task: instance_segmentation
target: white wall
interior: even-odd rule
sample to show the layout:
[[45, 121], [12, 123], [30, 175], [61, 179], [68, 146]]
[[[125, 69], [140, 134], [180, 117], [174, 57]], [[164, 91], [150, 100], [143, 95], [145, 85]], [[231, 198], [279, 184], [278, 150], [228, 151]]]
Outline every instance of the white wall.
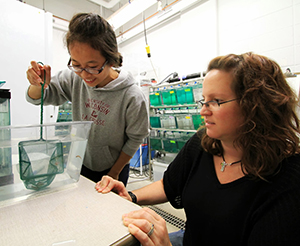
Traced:
[[[31, 60], [40, 61], [44, 63], [52, 63], [52, 14], [43, 11], [18, 1], [14, 1], [0, 0], [0, 28], [1, 32], [0, 45], [0, 80], [4, 80], [7, 82], [3, 87], [11, 90], [11, 125], [17, 125], [40, 124], [40, 107], [29, 104], [25, 99], [25, 92], [29, 84], [26, 78], [26, 72]], [[44, 120], [45, 123], [51, 121], [49, 110], [53, 109], [49, 107], [45, 109]]]
[[53, 55], [53, 63], [49, 65], [51, 65], [51, 73], [54, 74], [63, 69], [67, 68], [67, 64], [69, 60], [70, 57], [66, 47], [65, 46], [63, 41], [65, 36], [65, 31], [54, 28], [53, 29], [53, 51], [52, 49]]
[[[158, 82], [172, 72], [177, 71], [180, 76], [205, 70], [208, 63], [211, 59], [218, 55], [224, 55], [230, 53], [241, 53], [250, 51], [267, 56], [277, 61], [283, 68], [290, 67], [293, 72], [300, 72], [300, 0], [209, 0], [187, 11], [181, 13], [181, 15], [154, 29], [147, 32], [147, 39], [151, 50], [153, 66], [158, 68]], [[124, 67], [136, 74], [143, 70], [151, 70], [151, 65], [149, 59], [146, 55], [144, 36], [141, 34], [136, 37], [126, 41], [120, 44], [120, 50], [124, 57]], [[154, 73], [149, 72], [150, 79]]]
[[289, 67], [294, 71], [300, 71], [300, 0], [247, 0], [243, 1], [235, 0], [227, 0], [225, 1], [219, 0], [219, 46], [220, 54], [224, 54], [232, 52], [240, 53], [250, 51], [265, 55], [274, 59], [283, 67]]
[[[183, 12], [170, 20], [147, 31], [147, 39], [151, 52], [151, 61], [147, 56], [145, 48], [145, 39], [143, 33], [120, 44], [119, 48], [124, 58], [123, 67], [131, 72], [139, 79], [138, 73], [147, 72], [146, 78], [155, 78], [159, 81], [171, 73], [177, 71], [181, 75], [204, 71], [209, 61], [216, 56], [231, 53], [241, 53], [250, 51], [267, 56], [277, 61], [283, 68], [290, 67], [293, 72], [300, 72], [300, 0], [206, 0]], [[53, 73], [66, 67], [69, 56], [63, 44], [63, 31], [53, 29], [53, 58], [52, 69]], [[157, 72], [153, 72], [152, 64]]]

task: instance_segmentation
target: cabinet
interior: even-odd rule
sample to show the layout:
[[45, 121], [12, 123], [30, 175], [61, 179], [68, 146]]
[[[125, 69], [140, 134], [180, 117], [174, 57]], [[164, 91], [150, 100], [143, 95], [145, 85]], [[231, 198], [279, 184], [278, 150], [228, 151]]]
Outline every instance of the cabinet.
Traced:
[[197, 106], [196, 102], [202, 99], [202, 86], [203, 78], [196, 78], [177, 82], [149, 87], [150, 115], [150, 124], [151, 128], [150, 135], [150, 149], [157, 152], [155, 160], [156, 161], [169, 164], [172, 159], [180, 150], [186, 142], [197, 130], [204, 122], [200, 114], [200, 110]]

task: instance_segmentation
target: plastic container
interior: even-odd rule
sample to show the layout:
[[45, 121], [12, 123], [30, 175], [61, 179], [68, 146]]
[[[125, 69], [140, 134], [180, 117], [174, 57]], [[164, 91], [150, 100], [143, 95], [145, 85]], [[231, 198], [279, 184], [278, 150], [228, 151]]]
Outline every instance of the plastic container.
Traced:
[[182, 134], [181, 132], [181, 137], [177, 139], [177, 143], [178, 151], [180, 151], [188, 140], [189, 140], [190, 137], [194, 135], [194, 133], [190, 132], [183, 132]]
[[[130, 161], [130, 167], [140, 167], [140, 147]], [[148, 147], [149, 146], [146, 145], [142, 146], [142, 164], [143, 166], [149, 164], [148, 151]], [[151, 151], [151, 156], [153, 157], [155, 152], [156, 151]]]
[[[21, 200], [25, 199], [29, 196], [54, 190], [59, 189], [64, 186], [76, 183], [79, 179], [88, 139], [90, 129], [93, 122], [85, 121], [83, 122], [65, 122], [50, 124], [23, 126], [12, 126], [0, 127], [0, 152], [6, 149], [10, 149], [11, 153], [12, 173], [13, 178], [11, 183], [2, 183], [0, 195], [0, 202], [7, 202], [15, 200]], [[35, 153], [31, 153], [31, 163], [28, 164], [28, 169], [32, 169], [32, 172], [27, 173], [20, 169], [20, 155], [19, 147], [20, 143], [35, 141], [40, 138], [41, 126], [43, 130], [43, 138], [46, 143], [58, 143], [62, 148], [62, 159], [60, 151], [58, 154], [63, 163], [58, 169], [53, 171], [50, 165], [50, 161], [44, 161], [48, 158], [44, 153], [40, 153], [38, 145]], [[43, 189], [38, 189], [39, 182], [44, 182]], [[34, 184], [36, 189], [32, 189], [27, 184]], [[2, 137], [10, 133], [10, 138]], [[39, 166], [34, 166], [37, 162]], [[62, 127], [64, 130], [60, 131]]]
[[177, 103], [176, 90], [171, 86], [168, 90], [165, 86], [164, 89], [161, 91], [163, 103], [165, 105], [177, 105]]
[[193, 114], [192, 117], [193, 125], [195, 130], [198, 130], [200, 126], [204, 125], [205, 124], [204, 119], [204, 117], [199, 114]]
[[150, 123], [151, 127], [156, 128], [160, 128], [161, 126], [161, 121], [159, 116], [150, 116]]
[[176, 124], [176, 120], [174, 115], [163, 115], [161, 116], [160, 117], [161, 123], [161, 127], [164, 128], [169, 129], [173, 129], [177, 128]]
[[191, 85], [190, 87], [188, 83], [184, 84], [186, 85], [178, 85], [176, 88], [176, 92], [178, 104], [184, 105], [185, 104], [194, 104], [193, 89]]
[[[9, 147], [7, 148], [0, 148], [0, 187], [3, 185], [13, 183], [12, 165], [11, 160], [11, 148]], [[9, 90], [10, 89], [0, 89], [0, 126], [9, 126], [10, 124], [10, 102], [11, 94]], [[10, 141], [10, 131], [0, 131], [0, 138], [4, 140]], [[6, 82], [2, 80], [3, 84]]]
[[150, 104], [153, 106], [160, 106], [162, 105], [162, 101], [161, 94], [158, 88], [156, 91], [150, 92], [149, 96], [150, 100]]
[[190, 130], [194, 130], [193, 122], [192, 119], [192, 115], [188, 114], [177, 114], [176, 116], [175, 114], [176, 120], [176, 121], [178, 129]]
[[193, 87], [188, 85], [187, 83], [185, 87], [184, 85], [184, 89], [186, 97], [186, 103], [189, 104], [194, 104], [193, 89]]
[[0, 88], [7, 82], [5, 81], [0, 81]]
[[193, 88], [193, 92], [194, 102], [200, 101], [203, 98], [202, 93], [202, 83], [200, 82], [196, 82], [198, 81], [194, 82]]
[[182, 104], [181, 105], [185, 104], [186, 100], [185, 98], [185, 94], [184, 90], [181, 85], [178, 85], [176, 88], [176, 92], [177, 100], [178, 104]]
[[72, 121], [72, 112], [60, 112], [58, 113], [57, 122], [67, 122]]
[[165, 151], [168, 152], [172, 153], [176, 153], [178, 152], [178, 148], [176, 139], [173, 139], [167, 138], [162, 140], [163, 142], [163, 146]]
[[5, 126], [10, 125], [10, 101], [11, 95], [9, 91], [9, 89], [0, 89], [0, 126]]
[[150, 144], [151, 150], [163, 150], [162, 142], [161, 138], [157, 137], [150, 137]]
[[178, 138], [177, 143], [177, 147], [179, 152], [180, 151], [187, 141], [188, 140], [181, 139], [179, 140]]

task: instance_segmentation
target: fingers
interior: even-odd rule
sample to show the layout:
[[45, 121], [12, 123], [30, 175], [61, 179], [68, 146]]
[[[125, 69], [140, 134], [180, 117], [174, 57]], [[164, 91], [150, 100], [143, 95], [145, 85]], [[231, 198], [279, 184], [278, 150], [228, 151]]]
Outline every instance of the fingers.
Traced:
[[31, 66], [30, 67], [34, 70], [37, 75], [40, 76], [41, 74], [41, 70], [43, 67], [43, 65], [38, 63], [35, 61], [31, 61], [30, 65], [31, 63]]
[[151, 209], [147, 207], [145, 207], [139, 210], [133, 211], [127, 214], [124, 214], [123, 217], [127, 216], [128, 217], [132, 219], [138, 219], [142, 218], [148, 220], [148, 221], [152, 221], [154, 222], [162, 220], [164, 221], [161, 216], [156, 213], [156, 212]]
[[101, 180], [102, 181], [97, 182], [95, 188], [99, 193], [107, 193], [111, 191], [113, 191], [122, 196], [124, 196], [129, 200], [130, 197], [123, 183], [114, 179], [109, 176], [103, 176]]
[[153, 242], [148, 235], [137, 226], [133, 224], [130, 224], [128, 227], [129, 232], [140, 242], [142, 246], [149, 246], [158, 245]]
[[124, 218], [123, 216], [123, 221], [124, 225], [128, 226], [128, 228], [130, 224], [132, 224], [137, 227], [145, 234], [148, 236], [151, 236], [153, 234], [154, 230], [154, 226], [151, 226], [154, 224], [151, 224], [148, 220], [144, 219], [132, 219], [126, 216]]
[[137, 238], [143, 246], [153, 245], [168, 246], [170, 245], [170, 241], [168, 235], [168, 233], [165, 220], [152, 210], [153, 209], [144, 208], [139, 210], [130, 212], [130, 213], [123, 215], [123, 222], [125, 226], [128, 226], [129, 232]]
[[45, 88], [47, 88], [50, 82], [51, 78], [51, 67], [48, 65], [44, 65], [43, 69], [44, 67], [44, 72], [46, 72], [46, 81]]
[[[51, 67], [47, 65], [44, 65], [44, 66], [34, 61], [31, 61], [31, 66], [29, 66], [29, 67], [26, 73], [27, 73], [27, 78], [31, 85], [41, 87], [41, 83], [42, 83], [46, 82], [45, 87], [46, 88], [50, 82], [51, 74]], [[44, 78], [44, 74], [46, 75]]]
[[110, 191], [114, 188], [114, 181], [111, 177], [107, 176], [103, 176], [101, 180], [102, 181], [97, 182], [95, 188], [98, 192], [104, 193], [108, 193]]

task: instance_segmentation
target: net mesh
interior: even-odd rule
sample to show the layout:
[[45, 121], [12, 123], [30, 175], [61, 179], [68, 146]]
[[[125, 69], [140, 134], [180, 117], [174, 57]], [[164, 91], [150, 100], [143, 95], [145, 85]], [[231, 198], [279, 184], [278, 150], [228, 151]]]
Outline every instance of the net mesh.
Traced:
[[63, 173], [64, 169], [63, 152], [62, 143], [57, 141], [33, 140], [29, 141], [24, 141], [19, 143], [19, 155], [20, 173], [20, 177], [24, 182], [27, 189], [40, 189], [45, 187], [49, 185], [54, 179], [57, 174]]

